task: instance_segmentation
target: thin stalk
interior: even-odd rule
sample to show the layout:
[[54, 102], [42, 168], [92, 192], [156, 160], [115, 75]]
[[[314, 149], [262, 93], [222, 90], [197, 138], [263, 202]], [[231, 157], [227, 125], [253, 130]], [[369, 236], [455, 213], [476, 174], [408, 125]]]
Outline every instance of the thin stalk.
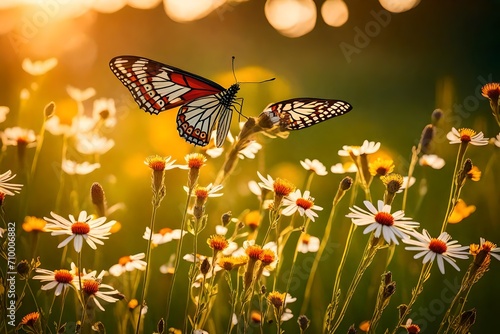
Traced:
[[405, 320], [411, 311], [411, 309], [416, 300], [419, 295], [423, 290], [423, 286], [424, 284], [430, 276], [430, 271], [432, 267], [433, 262], [428, 262], [423, 264], [420, 275], [418, 281], [416, 285], [412, 291], [412, 296], [409, 303], [406, 305], [406, 309], [404, 313], [400, 316], [397, 324], [391, 334], [396, 334], [397, 330], [401, 327], [401, 325]]
[[306, 284], [304, 298], [301, 308], [300, 313], [302, 315], [306, 314], [306, 313], [311, 295], [312, 287], [316, 273], [324, 251], [330, 239], [331, 231], [333, 224], [333, 219], [335, 215], [335, 209], [336, 205], [332, 205], [332, 207], [320, 245], [319, 249], [315, 256], [308, 279]]
[[418, 147], [413, 146], [412, 149], [412, 156], [411, 158], [407, 176], [408, 178], [407, 184], [404, 190], [402, 205], [402, 210], [405, 211], [405, 207], [406, 207], [409, 184], [414, 171], [415, 166], [418, 160], [418, 155], [420, 152], [420, 145], [419, 143]]
[[[65, 304], [65, 299], [67, 295], [67, 289], [69, 288], [64, 288], [62, 292], [61, 305], [61, 310], [57, 326], [57, 327], [58, 332], [61, 325], [62, 319], [62, 317], [63, 313]], [[82, 324], [83, 326], [83, 322], [82, 320]]]
[[[135, 333], [138, 334], [140, 331], [141, 314], [145, 303], [145, 299], [147, 295], [147, 291], [149, 283], [149, 275], [151, 264], [151, 252], [152, 238], [154, 230], [155, 219], [158, 207], [159, 207], [159, 203], [154, 203], [153, 205], [151, 218], [150, 221], [150, 234], [149, 238], [146, 252], [146, 256], [147, 266], [146, 266], [141, 295], [141, 299], [138, 317], [136, 329]], [[156, 194], [153, 196], [157, 196]], [[182, 237], [182, 232], [181, 235]]]
[[447, 230], [446, 229], [449, 217], [453, 209], [453, 204], [454, 199], [453, 198], [455, 191], [454, 192], [455, 186], [455, 182], [458, 170], [463, 161], [464, 156], [467, 149], [468, 143], [462, 142], [460, 145], [452, 178], [450, 193], [446, 211], [442, 225], [441, 233]]
[[[365, 271], [371, 263], [379, 247], [377, 242], [373, 236], [373, 232], [369, 239], [363, 255], [362, 259], [359, 264], [353, 279], [347, 291], [345, 300], [341, 310], [337, 319], [333, 327], [329, 329], [328, 333], [334, 333], [340, 325], [347, 310], [347, 308], [362, 277]], [[332, 300], [335, 295], [335, 293], [333, 293]]]
[[[194, 187], [190, 187], [188, 193], [186, 201], [182, 220], [181, 224], [181, 235], [177, 247], [175, 257], [174, 270], [172, 278], [166, 310], [166, 317], [165, 317], [167, 324], [168, 322], [170, 308], [175, 282], [175, 280], [177, 273], [180, 261], [180, 256], [182, 248], [182, 245], [184, 237], [184, 233], [182, 233], [185, 229], [187, 214], [189, 203]], [[195, 259], [197, 254], [194, 254]]]

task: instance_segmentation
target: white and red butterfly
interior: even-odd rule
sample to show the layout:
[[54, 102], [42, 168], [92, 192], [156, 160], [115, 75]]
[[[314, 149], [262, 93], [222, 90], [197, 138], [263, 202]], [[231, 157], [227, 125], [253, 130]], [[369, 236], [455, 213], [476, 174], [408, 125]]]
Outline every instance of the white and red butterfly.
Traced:
[[279, 124], [282, 131], [289, 130], [299, 130], [319, 123], [334, 117], [340, 116], [345, 114], [352, 110], [352, 105], [347, 102], [341, 100], [312, 98], [293, 98], [268, 105], [261, 114], [266, 114], [274, 124]]
[[214, 82], [202, 77], [162, 63], [142, 57], [132, 56], [117, 56], [110, 61], [110, 68], [120, 81], [128, 88], [139, 107], [151, 114], [158, 114], [165, 110], [180, 106], [177, 117], [177, 128], [179, 135], [189, 142], [199, 146], [205, 146], [209, 143], [213, 129], [217, 129], [216, 146], [220, 148], [226, 139], [231, 124], [232, 112], [237, 107], [236, 95], [239, 90], [239, 84], [235, 83], [226, 89]]

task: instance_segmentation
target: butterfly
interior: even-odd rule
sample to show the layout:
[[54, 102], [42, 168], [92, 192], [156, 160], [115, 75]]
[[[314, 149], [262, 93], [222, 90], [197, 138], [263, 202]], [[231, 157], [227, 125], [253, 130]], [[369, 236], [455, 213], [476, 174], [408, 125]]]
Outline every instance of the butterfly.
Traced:
[[352, 110], [352, 105], [347, 102], [340, 100], [312, 98], [293, 98], [268, 105], [261, 114], [267, 115], [271, 120], [273, 124], [279, 124], [282, 131], [291, 130], [297, 130], [309, 127], [334, 117], [340, 116], [345, 114]]
[[233, 111], [237, 109], [238, 103], [236, 95], [239, 90], [239, 83], [235, 83], [227, 89], [212, 81], [172, 66], [142, 57], [132, 56], [119, 56], [112, 59], [109, 64], [112, 71], [116, 76], [128, 89], [140, 108], [151, 114], [158, 114], [163, 111], [180, 106], [176, 119], [178, 134], [188, 142], [200, 146], [205, 146], [209, 143], [213, 129], [217, 129], [215, 143], [217, 147], [221, 146], [226, 138], [230, 128]]

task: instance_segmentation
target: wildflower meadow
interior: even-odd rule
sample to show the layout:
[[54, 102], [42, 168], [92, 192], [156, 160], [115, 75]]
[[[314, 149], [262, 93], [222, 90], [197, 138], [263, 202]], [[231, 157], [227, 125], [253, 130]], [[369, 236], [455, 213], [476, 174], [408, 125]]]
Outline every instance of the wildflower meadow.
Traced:
[[[449, 108], [453, 87], [448, 77], [437, 83], [438, 98], [416, 117], [384, 118], [376, 125], [366, 121], [368, 113], [377, 113], [376, 101], [355, 104], [373, 96], [357, 91], [351, 95], [304, 89], [312, 81], [307, 72], [296, 87], [283, 70], [271, 70], [264, 57], [256, 65], [238, 67], [239, 55], [214, 82], [200, 75], [218, 55], [210, 52], [210, 61], [180, 56], [178, 64], [162, 64], [166, 57], [149, 58], [147, 49], [103, 46], [106, 55], [91, 65], [66, 61], [81, 55], [43, 56], [21, 52], [13, 67], [17, 80], [8, 90], [13, 95], [0, 101], [0, 333], [188, 333], [193, 334], [372, 333], [492, 333], [495, 325], [500, 267], [499, 199], [500, 137], [500, 84], [496, 73], [486, 79], [459, 83], [478, 106], [464, 118], [464, 109]], [[400, 114], [414, 101], [403, 101], [388, 94], [381, 99], [394, 99]], [[91, 74], [80, 74], [88, 84], [82, 85], [74, 71], [77, 66], [88, 68]], [[245, 3], [225, 10], [230, 23]], [[202, 26], [177, 23], [183, 35]], [[78, 18], [91, 21], [106, 15], [95, 8], [96, 12]], [[225, 22], [219, 9], [217, 22]], [[94, 57], [82, 51], [81, 59]], [[99, 67], [99, 76], [89, 69]]]

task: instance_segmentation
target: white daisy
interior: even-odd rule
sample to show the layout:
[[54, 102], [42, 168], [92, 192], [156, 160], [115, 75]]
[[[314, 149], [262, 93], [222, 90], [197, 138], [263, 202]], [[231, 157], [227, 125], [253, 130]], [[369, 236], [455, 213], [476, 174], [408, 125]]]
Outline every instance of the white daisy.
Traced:
[[500, 132], [493, 140], [494, 145], [498, 147], [500, 147]]
[[290, 308], [285, 308], [282, 314], [280, 319], [282, 322], [287, 321], [293, 318], [293, 314]]
[[117, 222], [113, 220], [105, 223], [106, 219], [105, 217], [100, 217], [95, 219], [91, 216], [88, 216], [86, 211], [81, 211], [78, 217], [78, 220], [75, 220], [74, 216], [70, 214], [68, 220], [52, 212], [51, 215], [54, 219], [45, 217], [44, 218], [48, 223], [46, 226], [47, 231], [51, 231], [51, 235], [70, 235], [58, 245], [58, 249], [67, 245], [72, 240], [74, 240], [74, 250], [80, 254], [84, 240], [94, 250], [97, 248], [95, 243], [103, 245], [102, 239], [108, 239], [107, 235], [111, 235], [110, 231], [111, 227]]
[[362, 146], [352, 146], [344, 145], [342, 149], [338, 151], [338, 155], [341, 156], [351, 156], [351, 152], [353, 156], [359, 156], [363, 154], [372, 154], [376, 152], [377, 152], [380, 147], [380, 142], [377, 142], [365, 140]]
[[212, 146], [205, 150], [205, 153], [212, 158], [214, 158], [214, 159], [220, 156], [221, 156], [224, 151], [224, 149], [225, 148], [221, 147]]
[[102, 98], [94, 100], [92, 115], [95, 121], [102, 120], [104, 126], [110, 128], [115, 126], [117, 122], [116, 115], [116, 109], [114, 99], [110, 98]]
[[[219, 197], [223, 196], [223, 193], [219, 193], [217, 192], [223, 188], [223, 186], [222, 185], [218, 185], [214, 186], [211, 182], [208, 186], [204, 187], [199, 186], [192, 192], [191, 196], [194, 197], [204, 196], [209, 197]], [[189, 189], [187, 186], [183, 186], [183, 189], [187, 192], [185, 193], [189, 193]], [[203, 192], [201, 193], [198, 192]]]
[[87, 133], [91, 131], [95, 128], [96, 122], [96, 120], [90, 117], [83, 115], [78, 115], [72, 118], [72, 120], [70, 134]]
[[477, 245], [472, 245], [470, 246], [470, 250], [471, 254], [476, 255], [481, 251], [482, 251], [492, 256], [496, 259], [500, 261], [500, 254], [496, 254], [496, 253], [500, 253], [500, 248], [495, 244], [489, 241], [486, 241], [484, 237], [483, 239], [481, 236], [479, 246]]
[[201, 329], [195, 329], [194, 331], [193, 329], [193, 334], [208, 334], [210, 333], [206, 331]]
[[458, 241], [451, 240], [451, 236], [446, 232], [441, 233], [438, 238], [432, 238], [425, 228], [422, 234], [415, 231], [410, 235], [417, 240], [409, 239], [403, 239], [403, 242], [412, 246], [404, 248], [407, 250], [420, 252], [413, 257], [416, 259], [423, 257], [423, 264], [436, 260], [441, 273], [444, 274], [445, 272], [443, 259], [453, 266], [457, 271], [461, 271], [458, 267], [454, 258], [467, 259], [469, 246], [462, 246], [456, 243]]
[[258, 185], [259, 185], [261, 189], [266, 189], [274, 192], [274, 179], [269, 175], [267, 175], [267, 178], [263, 176], [260, 172], [257, 172], [257, 174], [262, 182], [259, 182]]
[[91, 87], [83, 90], [68, 85], [66, 91], [67, 89], [67, 92], [74, 101], [80, 102], [84, 101], [94, 96], [96, 93], [95, 89]]
[[136, 270], [145, 271], [147, 263], [141, 259], [145, 258], [145, 253], [138, 253], [138, 254], [121, 257], [118, 261], [118, 264], [113, 265], [109, 270], [109, 273], [114, 276], [119, 276], [124, 273], [128, 271], [132, 271]]
[[69, 271], [65, 269], [58, 270], [52, 271], [46, 269], [38, 268], [35, 271], [41, 275], [36, 275], [32, 278], [42, 281], [40, 282], [49, 282], [41, 287], [42, 290], [50, 290], [55, 288], [55, 296], [59, 296], [62, 292], [69, 288], [75, 288], [74, 281], [75, 276]]
[[20, 192], [23, 185], [21, 184], [17, 184], [9, 183], [7, 182], [11, 180], [17, 175], [15, 174], [11, 175], [13, 173], [9, 170], [4, 173], [0, 175], [0, 193], [3, 193], [7, 195], [14, 196], [15, 194]]
[[258, 183], [255, 181], [252, 180], [248, 182], [248, 187], [251, 192], [255, 195], [259, 197], [262, 195], [262, 190]]
[[453, 127], [451, 131], [447, 135], [447, 139], [450, 140], [449, 144], [454, 144], [469, 143], [476, 146], [482, 146], [488, 144], [488, 138], [484, 138], [484, 136], [482, 132], [477, 133], [473, 130], [468, 128], [461, 128], [457, 130]]
[[29, 148], [36, 146], [36, 142], [37, 138], [33, 130], [21, 128], [22, 127], [15, 127], [7, 128], [3, 131], [2, 136], [2, 140], [4, 145], [9, 146], [13, 146], [24, 145]]
[[338, 163], [336, 164], [331, 166], [331, 172], [335, 174], [355, 173], [357, 172], [357, 168], [355, 164], [351, 162], [349, 163], [344, 163], [346, 164]]
[[66, 124], [61, 122], [61, 120], [58, 115], [53, 115], [52, 117], [48, 119], [45, 123], [45, 127], [48, 132], [55, 136], [64, 135], [68, 136], [71, 134], [72, 130], [72, 125], [70, 124]]
[[396, 193], [401, 193], [405, 190], [404, 189], [408, 187], [408, 188], [414, 185], [416, 181], [416, 178], [412, 176], [409, 180], [408, 176], [405, 176], [404, 175], [402, 184], [400, 188]]
[[316, 237], [310, 235], [306, 233], [303, 233], [300, 238], [298, 242], [297, 248], [299, 252], [304, 253], [304, 254], [310, 252], [316, 252], [319, 250], [320, 244], [320, 239]]
[[169, 228], [164, 228], [159, 230], [158, 233], [153, 233], [152, 237], [151, 235], [151, 231], [149, 227], [146, 227], [145, 234], [144, 232], [143, 239], [149, 240], [151, 238], [153, 244], [158, 245], [162, 244], [167, 243], [173, 240], [178, 240], [184, 235], [188, 232], [186, 231], [181, 231], [181, 229], [175, 229], [173, 230]]
[[10, 109], [8, 107], [4, 106], [0, 106], [0, 123], [4, 122], [6, 119], [7, 115], [10, 111]]
[[168, 170], [176, 168], [184, 169], [188, 168], [184, 165], [175, 165], [176, 160], [169, 161], [171, 160], [171, 156], [166, 157], [162, 157], [158, 155], [153, 155], [149, 156], [145, 159], [144, 164], [153, 169], [156, 170], [151, 164], [158, 165], [158, 160], [163, 160], [160, 162], [165, 164], [163, 170]]
[[363, 201], [369, 212], [356, 206], [348, 209], [352, 212], [345, 216], [352, 219], [353, 224], [360, 226], [368, 225], [363, 232], [365, 234], [369, 233], [373, 231], [375, 237], [379, 238], [381, 236], [389, 243], [393, 242], [398, 245], [397, 237], [404, 239], [408, 238], [409, 233], [419, 226], [419, 222], [407, 221], [412, 218], [404, 217], [404, 212], [401, 210], [397, 211], [392, 214], [390, 213], [391, 207], [390, 205], [386, 205], [379, 199], [377, 209], [370, 201]]
[[104, 154], [110, 150], [115, 144], [114, 140], [103, 137], [94, 133], [95, 134], [77, 134], [76, 139], [76, 147], [77, 151], [83, 154], [87, 154], [91, 155], [96, 154], [100, 155]]
[[317, 213], [312, 210], [320, 211], [324, 209], [323, 208], [314, 204], [314, 198], [310, 197], [310, 193], [307, 189], [302, 196], [301, 191], [298, 189], [293, 192], [283, 199], [283, 206], [286, 207], [282, 210], [282, 214], [286, 216], [292, 216], [297, 210], [301, 216], [305, 216], [304, 215], [313, 221], [315, 221], [315, 217], [318, 217]]
[[175, 254], [171, 254], [167, 263], [161, 265], [159, 269], [160, 272], [164, 274], [173, 274], [175, 271], [174, 261], [175, 259]]
[[[84, 279], [81, 288], [85, 295], [94, 302], [97, 307], [102, 311], [106, 311], [105, 310], [97, 298], [107, 302], [113, 303], [120, 300], [120, 293], [111, 286], [107, 284], [101, 284], [105, 272], [101, 270], [101, 273], [97, 277]], [[80, 289], [79, 285], [75, 285], [78, 290]]]
[[245, 147], [238, 152], [238, 156], [240, 159], [244, 159], [245, 157], [249, 159], [254, 159], [259, 150], [262, 149], [262, 145], [256, 141], [254, 140], [250, 140]]
[[82, 163], [78, 163], [74, 161], [66, 159], [65, 158], [62, 162], [61, 167], [64, 172], [69, 175], [86, 175], [91, 173], [101, 166], [99, 163], [90, 163], [86, 161]]
[[81, 270], [78, 268], [74, 262], [71, 262], [70, 267], [72, 268], [68, 271], [74, 276], [73, 284], [76, 285], [79, 283], [79, 279], [86, 279], [91, 278], [96, 276], [97, 272], [96, 270], [90, 271], [88, 274], [85, 268]]
[[57, 58], [51, 58], [44, 60], [33, 61], [29, 58], [25, 58], [22, 63], [22, 67], [24, 71], [34, 76], [39, 76], [45, 74], [56, 66], [57, 66], [58, 62]]
[[445, 160], [434, 154], [423, 154], [419, 160], [419, 164], [422, 166], [428, 166], [434, 169], [441, 169], [445, 164]]
[[300, 161], [301, 164], [304, 169], [309, 170], [317, 174], [317, 175], [322, 176], [327, 175], [328, 172], [327, 172], [326, 168], [319, 160], [315, 159], [311, 161], [310, 159], [305, 159], [304, 161]]

